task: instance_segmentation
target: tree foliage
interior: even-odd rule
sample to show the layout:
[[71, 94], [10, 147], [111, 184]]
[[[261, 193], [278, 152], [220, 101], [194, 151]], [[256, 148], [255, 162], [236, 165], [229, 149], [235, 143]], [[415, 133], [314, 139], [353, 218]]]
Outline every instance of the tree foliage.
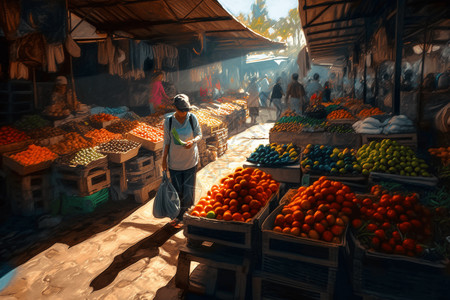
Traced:
[[268, 38], [286, 43], [291, 42], [295, 48], [300, 45], [305, 41], [302, 41], [303, 37], [300, 20], [297, 8], [291, 9], [286, 17], [281, 18], [277, 21], [270, 18], [267, 11], [266, 0], [255, 0], [251, 7], [251, 12], [247, 15], [240, 13], [237, 17], [238, 20], [256, 32]]

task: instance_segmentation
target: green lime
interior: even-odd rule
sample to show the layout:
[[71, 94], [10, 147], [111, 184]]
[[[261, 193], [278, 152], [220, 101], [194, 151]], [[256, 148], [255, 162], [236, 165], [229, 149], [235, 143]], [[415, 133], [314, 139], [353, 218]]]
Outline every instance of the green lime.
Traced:
[[216, 218], [215, 212], [213, 211], [209, 211], [206, 216], [207, 218], [214, 219]]

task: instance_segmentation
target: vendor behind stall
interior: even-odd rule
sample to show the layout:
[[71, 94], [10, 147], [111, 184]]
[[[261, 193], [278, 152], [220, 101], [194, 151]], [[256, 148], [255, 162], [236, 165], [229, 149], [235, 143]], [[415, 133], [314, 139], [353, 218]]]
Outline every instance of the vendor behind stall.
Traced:
[[170, 99], [167, 95], [162, 84], [162, 81], [164, 76], [163, 72], [159, 71], [154, 73], [151, 81], [150, 90], [150, 97], [149, 102], [150, 114], [151, 114], [155, 113], [156, 109], [157, 108], [162, 105], [164, 100], [169, 101]]
[[79, 107], [79, 103], [75, 94], [72, 88], [68, 88], [68, 79], [64, 76], [58, 76], [56, 79], [54, 90], [51, 97], [51, 105], [47, 106], [44, 111], [45, 114], [50, 116], [57, 117], [61, 117], [69, 115], [71, 111], [76, 111]]

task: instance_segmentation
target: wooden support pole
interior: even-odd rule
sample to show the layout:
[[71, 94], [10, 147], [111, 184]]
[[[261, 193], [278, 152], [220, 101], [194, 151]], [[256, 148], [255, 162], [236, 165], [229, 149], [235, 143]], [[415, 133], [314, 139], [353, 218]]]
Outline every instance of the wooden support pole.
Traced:
[[394, 82], [394, 93], [392, 98], [393, 102], [392, 104], [393, 114], [397, 116], [400, 112], [400, 89], [401, 83], [402, 61], [403, 39], [403, 31], [405, 8], [405, 0], [397, 0], [396, 28], [395, 37], [395, 59]]
[[421, 115], [422, 117], [422, 110], [423, 112], [422, 106], [423, 94], [422, 96], [423, 88], [424, 72], [424, 68], [425, 58], [427, 50], [427, 35], [428, 29], [427, 31], [427, 26], [425, 26], [424, 31], [424, 39], [422, 52], [421, 69], [420, 81], [419, 90], [418, 100], [417, 111], [417, 120], [418, 124], [420, 124], [422, 120]]

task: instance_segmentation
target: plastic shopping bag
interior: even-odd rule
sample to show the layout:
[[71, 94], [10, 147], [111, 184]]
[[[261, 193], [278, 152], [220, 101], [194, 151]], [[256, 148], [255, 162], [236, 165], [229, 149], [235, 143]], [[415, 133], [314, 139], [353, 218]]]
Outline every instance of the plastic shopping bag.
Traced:
[[154, 217], [159, 218], [169, 217], [169, 218], [173, 219], [177, 217], [180, 211], [180, 202], [179, 197], [174, 187], [171, 183], [167, 176], [166, 170], [165, 172], [164, 170], [162, 182], [157, 192], [154, 202], [153, 209], [153, 213]]

